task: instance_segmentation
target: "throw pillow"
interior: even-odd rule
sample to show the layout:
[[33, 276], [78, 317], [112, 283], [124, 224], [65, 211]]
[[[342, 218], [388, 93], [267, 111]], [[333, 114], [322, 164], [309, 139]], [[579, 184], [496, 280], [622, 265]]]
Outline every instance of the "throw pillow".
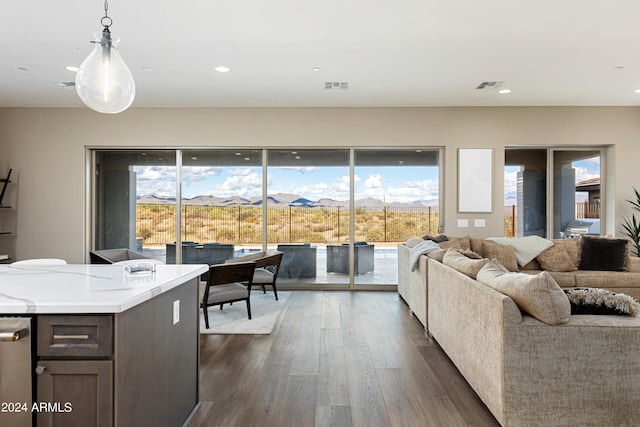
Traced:
[[613, 292], [608, 290], [596, 288], [575, 288], [573, 289], [564, 289], [571, 305], [571, 314], [603, 314], [620, 315], [637, 316], [640, 311], [640, 304], [630, 296], [626, 294]]
[[523, 266], [527, 264], [538, 256], [542, 252], [553, 244], [551, 241], [536, 235], [515, 238], [503, 237], [492, 237], [488, 239], [504, 245], [514, 246], [518, 262], [518, 265]]
[[544, 251], [536, 258], [543, 270], [559, 272], [567, 272], [577, 270], [577, 266], [579, 261], [579, 240], [575, 239], [565, 239], [561, 240], [554, 240], [553, 245]]
[[627, 261], [629, 249], [628, 245], [629, 241], [627, 239], [586, 236], [582, 236], [580, 240], [581, 242], [581, 255], [579, 268], [581, 270], [618, 271], [623, 271], [627, 269]]
[[469, 249], [460, 249], [452, 248], [455, 250], [468, 258], [473, 259], [482, 259], [483, 257], [475, 252]]
[[470, 249], [470, 236], [464, 236], [462, 237], [450, 238], [449, 240], [438, 244], [441, 249], [447, 249], [452, 247], [460, 249]]
[[441, 243], [449, 240], [447, 236], [443, 234], [441, 234], [436, 236], [426, 235], [422, 238], [425, 240], [430, 240], [436, 243]]
[[478, 273], [477, 280], [510, 297], [522, 311], [545, 323], [552, 325], [566, 323], [570, 319], [571, 307], [565, 294], [549, 273], [544, 272], [534, 275], [510, 272], [496, 260], [490, 260]]
[[488, 240], [484, 240], [482, 243], [482, 256], [489, 259], [497, 259], [508, 270], [514, 272], [518, 271], [518, 262], [514, 246], [504, 245]]
[[476, 279], [478, 273], [488, 261], [487, 259], [471, 259], [460, 253], [455, 248], [449, 248], [445, 254], [443, 259], [443, 263], [474, 279]]
[[437, 261], [442, 263], [443, 261], [444, 256], [448, 250], [449, 249], [438, 249], [440, 250], [433, 251], [426, 254], [428, 258], [432, 258], [436, 260]]

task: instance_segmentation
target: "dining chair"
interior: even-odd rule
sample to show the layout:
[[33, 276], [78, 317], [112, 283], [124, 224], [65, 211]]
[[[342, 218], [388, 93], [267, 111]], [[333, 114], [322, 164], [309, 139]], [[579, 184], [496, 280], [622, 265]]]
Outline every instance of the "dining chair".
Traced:
[[272, 250], [268, 250], [262, 252], [229, 259], [225, 261], [225, 264], [239, 263], [242, 262], [253, 261], [256, 263], [256, 267], [253, 278], [253, 285], [259, 285], [263, 288], [263, 293], [267, 294], [265, 286], [271, 286], [274, 292], [275, 299], [278, 300], [276, 283], [283, 256], [283, 252]]
[[248, 318], [251, 319], [250, 295], [256, 262], [242, 262], [244, 263], [222, 264], [217, 264], [210, 266], [206, 283], [201, 285], [202, 306], [205, 322], [205, 328], [209, 328], [208, 306], [220, 305], [221, 311], [224, 304], [240, 301], [246, 301]]

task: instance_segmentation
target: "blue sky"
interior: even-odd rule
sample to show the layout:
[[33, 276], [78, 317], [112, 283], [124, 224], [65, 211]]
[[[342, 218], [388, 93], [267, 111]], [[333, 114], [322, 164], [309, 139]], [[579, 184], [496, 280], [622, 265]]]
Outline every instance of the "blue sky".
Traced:
[[[371, 197], [391, 203], [411, 203], [419, 200], [428, 203], [436, 201], [438, 197], [438, 172], [436, 167], [391, 166], [387, 167], [357, 167], [355, 171], [355, 187], [357, 199]], [[271, 167], [267, 178], [269, 193], [291, 193], [313, 200], [328, 198], [336, 200], [347, 200], [349, 191], [349, 172], [347, 167], [307, 167], [299, 168]], [[220, 197], [239, 196], [247, 198], [260, 196], [262, 185], [261, 167], [184, 167], [183, 172], [183, 197], [190, 198], [200, 195], [212, 195]], [[137, 178], [137, 196], [153, 193], [164, 196], [175, 196], [175, 167], [136, 166]], [[598, 157], [574, 163], [577, 182], [600, 176], [600, 162]], [[518, 167], [505, 167], [505, 206], [515, 203], [516, 183]]]

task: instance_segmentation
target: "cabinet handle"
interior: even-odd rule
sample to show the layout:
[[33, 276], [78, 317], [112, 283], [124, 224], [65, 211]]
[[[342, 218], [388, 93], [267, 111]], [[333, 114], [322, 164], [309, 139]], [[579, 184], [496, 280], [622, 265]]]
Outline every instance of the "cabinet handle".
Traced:
[[5, 342], [12, 342], [17, 341], [26, 336], [26, 330], [24, 329], [22, 330], [10, 332], [0, 332], [0, 341]]
[[89, 335], [85, 334], [83, 335], [54, 335], [53, 338], [55, 340], [63, 339], [76, 340], [87, 340], [89, 339]]
[[35, 370], [36, 374], [41, 375], [43, 374], [46, 368], [45, 366], [39, 365], [35, 368]]

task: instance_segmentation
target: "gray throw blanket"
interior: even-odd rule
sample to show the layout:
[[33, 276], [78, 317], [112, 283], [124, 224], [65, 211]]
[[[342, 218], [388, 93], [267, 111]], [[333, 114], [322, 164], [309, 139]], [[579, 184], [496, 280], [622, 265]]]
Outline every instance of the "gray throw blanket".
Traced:
[[430, 240], [426, 240], [419, 243], [411, 249], [410, 254], [411, 270], [412, 272], [416, 270], [418, 263], [419, 257], [424, 254], [440, 249], [437, 243]]

